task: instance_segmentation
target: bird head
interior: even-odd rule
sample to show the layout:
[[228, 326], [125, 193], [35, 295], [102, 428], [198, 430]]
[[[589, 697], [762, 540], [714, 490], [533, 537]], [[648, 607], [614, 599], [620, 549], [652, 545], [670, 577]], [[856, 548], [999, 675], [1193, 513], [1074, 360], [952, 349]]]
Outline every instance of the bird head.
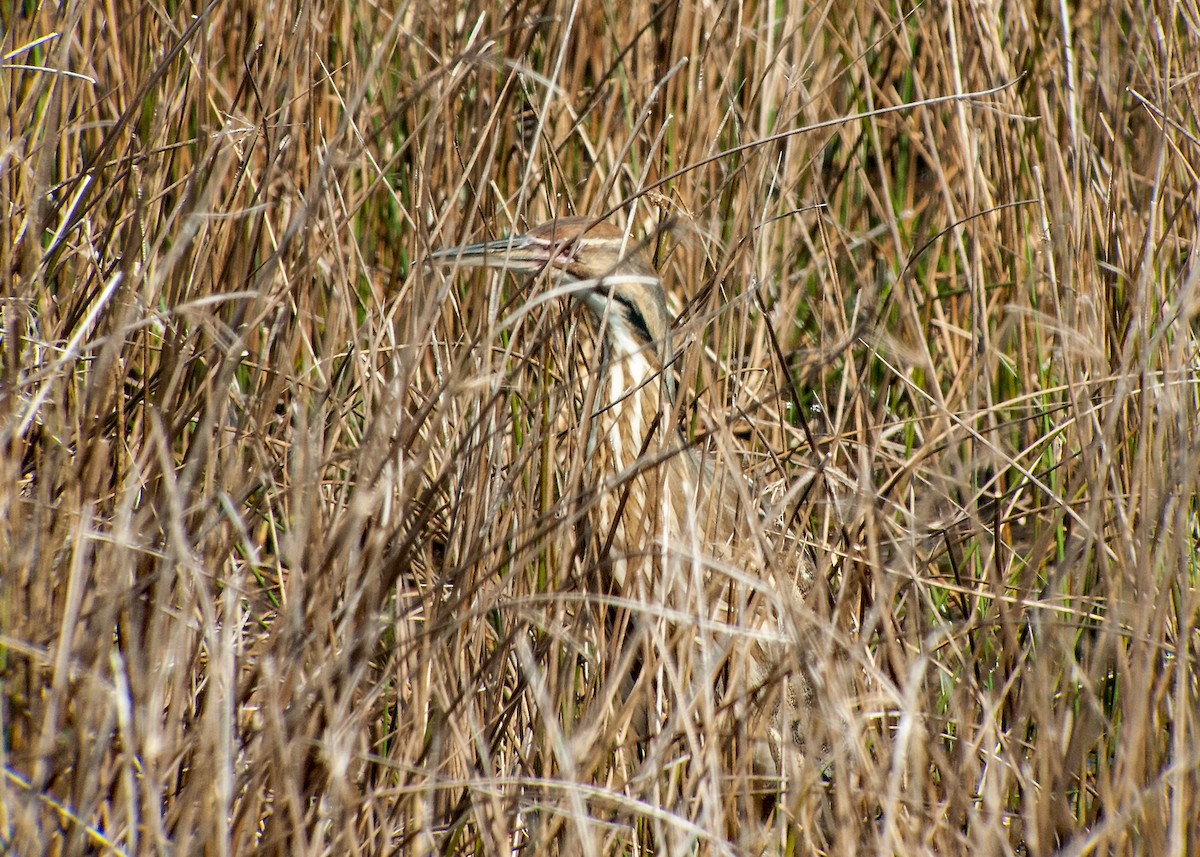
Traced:
[[672, 320], [665, 301], [663, 287], [644, 248], [616, 227], [587, 218], [573, 217], [553, 220], [536, 226], [525, 234], [437, 251], [429, 257], [435, 264], [496, 268], [534, 276], [544, 271], [588, 310], [602, 328], [607, 338], [619, 351], [632, 352], [650, 346], [665, 364], [668, 351], [668, 336]]

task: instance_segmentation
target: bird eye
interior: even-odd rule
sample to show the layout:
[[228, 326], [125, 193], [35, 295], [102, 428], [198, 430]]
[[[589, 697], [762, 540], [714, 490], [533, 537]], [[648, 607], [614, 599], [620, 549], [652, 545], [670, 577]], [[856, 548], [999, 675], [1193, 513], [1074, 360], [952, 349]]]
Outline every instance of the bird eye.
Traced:
[[566, 265], [576, 261], [578, 257], [578, 253], [580, 246], [578, 241], [571, 241], [573, 242], [561, 244], [556, 253], [556, 262], [561, 265]]

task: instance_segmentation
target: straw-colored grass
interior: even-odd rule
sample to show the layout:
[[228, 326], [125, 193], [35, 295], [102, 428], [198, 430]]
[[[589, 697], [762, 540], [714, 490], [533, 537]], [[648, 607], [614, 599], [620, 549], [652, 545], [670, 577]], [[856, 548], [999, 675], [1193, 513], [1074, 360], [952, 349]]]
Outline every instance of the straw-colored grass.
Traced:
[[[1200, 852], [1200, 254], [1200, 7], [1191, 2], [839, 4], [741, 3], [355, 3], [230, 1], [208, 4], [0, 3], [3, 300], [0, 313], [0, 852], [22, 854], [730, 854], [1188, 854]], [[557, 301], [505, 323], [547, 284], [422, 267], [427, 252], [572, 213], [602, 215], [651, 237], [679, 322], [685, 433], [700, 447], [733, 454], [771, 515], [783, 514], [817, 557], [818, 579], [784, 663], [817, 675], [819, 701], [799, 759], [765, 821], [745, 810], [752, 777], [737, 719], [695, 675], [698, 641], [720, 636], [602, 585], [603, 549], [580, 502], [584, 319]], [[676, 709], [661, 736], [638, 743], [630, 711], [652, 694]], [[622, 682], [641, 651], [640, 682]]]

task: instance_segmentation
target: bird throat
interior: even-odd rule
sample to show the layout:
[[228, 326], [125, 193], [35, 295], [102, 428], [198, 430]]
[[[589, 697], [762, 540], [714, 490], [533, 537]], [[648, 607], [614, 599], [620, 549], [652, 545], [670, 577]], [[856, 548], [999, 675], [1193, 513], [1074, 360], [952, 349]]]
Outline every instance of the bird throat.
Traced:
[[609, 459], [605, 463], [610, 474], [617, 475], [637, 467], [640, 461], [659, 446], [655, 439], [671, 437], [671, 432], [665, 430], [670, 415], [663, 413], [663, 373], [646, 349], [640, 347], [628, 337], [619, 334], [604, 340], [601, 350], [600, 398], [594, 423], [589, 453], [603, 455]]

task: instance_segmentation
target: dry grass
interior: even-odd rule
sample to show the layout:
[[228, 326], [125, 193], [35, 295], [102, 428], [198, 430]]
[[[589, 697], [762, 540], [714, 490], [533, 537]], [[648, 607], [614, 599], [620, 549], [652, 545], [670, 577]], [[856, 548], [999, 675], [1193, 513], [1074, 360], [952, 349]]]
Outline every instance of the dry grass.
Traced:
[[[4, 3], [0, 25], [5, 124], [0, 161], [5, 206], [0, 403], [0, 852], [31, 853], [471, 853], [1191, 854], [1200, 851], [1200, 507], [1200, 255], [1200, 10], [1195, 3], [814, 5], [786, 15], [787, 4], [374, 4], [242, 2], [201, 4]], [[744, 814], [749, 768], [712, 691], [687, 682], [695, 630], [666, 616], [646, 625], [652, 674], [632, 695], [670, 691], [694, 708], [657, 741], [634, 743], [620, 685], [623, 622], [635, 592], [601, 598], [598, 547], [580, 524], [572, 426], [579, 417], [579, 317], [555, 302], [501, 325], [529, 297], [512, 278], [448, 275], [419, 265], [431, 248], [505, 233], [553, 214], [607, 212], [652, 234], [685, 335], [686, 430], [700, 445], [737, 450], [744, 470], [813, 546], [821, 578], [794, 646], [823, 682], [808, 753], [764, 826]]]

